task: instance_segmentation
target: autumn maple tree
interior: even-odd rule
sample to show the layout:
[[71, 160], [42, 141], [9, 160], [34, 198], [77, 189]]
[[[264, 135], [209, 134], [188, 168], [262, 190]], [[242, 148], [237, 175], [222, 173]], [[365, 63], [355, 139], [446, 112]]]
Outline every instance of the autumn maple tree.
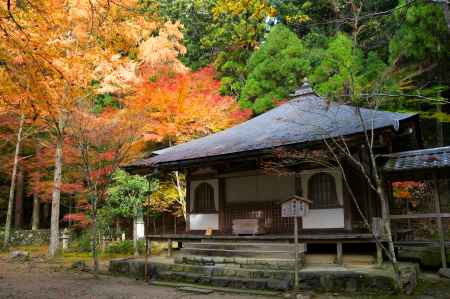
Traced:
[[[12, 68], [18, 60], [26, 75], [33, 83], [27, 91], [43, 125], [49, 133], [55, 147], [52, 201], [51, 233], [49, 255], [54, 256], [58, 247], [60, 193], [62, 181], [63, 149], [67, 129], [70, 125], [70, 117], [77, 104], [86, 100], [88, 91], [102, 93], [113, 87], [122, 90], [127, 88], [127, 84], [135, 80], [135, 75], [143, 62], [147, 67], [159, 63], [169, 64], [175, 68], [184, 68], [174, 58], [180, 52], [185, 51], [175, 38], [177, 25], [171, 23], [161, 24], [150, 17], [140, 15], [137, 1], [127, 0], [112, 2], [104, 0], [92, 2], [87, 0], [57, 1], [42, 0], [23, 3], [17, 6], [9, 1], [1, 5], [0, 36], [2, 43], [1, 54], [3, 62]], [[96, 80], [102, 83], [97, 87], [91, 83]], [[16, 84], [16, 88], [24, 88]]]
[[[160, 69], [155, 74], [154, 69], [150, 70], [144, 69], [141, 75], [142, 81], [136, 88], [136, 94], [125, 99], [124, 104], [134, 119], [139, 119], [141, 125], [139, 129], [142, 135], [140, 142], [142, 150], [147, 143], [157, 143], [167, 146], [171, 146], [214, 133], [246, 120], [252, 112], [248, 110], [241, 110], [233, 97], [220, 95], [220, 81], [215, 79], [216, 75], [213, 67], [209, 66], [194, 72], [190, 71], [175, 73], [166, 69]], [[185, 205], [185, 191], [183, 185], [183, 178], [178, 172], [174, 172], [171, 180], [175, 184], [162, 182], [161, 186], [165, 186], [167, 197], [159, 193], [154, 193], [154, 199], [158, 204], [152, 203], [153, 207], [161, 205], [161, 211], [165, 209], [162, 202], [165, 198], [171, 201], [175, 199], [181, 207], [183, 215], [186, 216]], [[175, 186], [176, 196], [173, 196], [174, 192], [171, 186]]]

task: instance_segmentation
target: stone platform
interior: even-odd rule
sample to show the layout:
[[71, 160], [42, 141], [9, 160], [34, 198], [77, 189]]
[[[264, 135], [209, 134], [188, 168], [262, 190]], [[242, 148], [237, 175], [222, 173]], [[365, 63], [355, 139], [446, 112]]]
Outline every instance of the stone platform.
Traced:
[[[214, 265], [208, 265], [208, 258], [196, 262], [178, 257], [178, 259], [173, 259], [151, 256], [148, 268], [149, 277], [155, 280], [197, 284], [221, 287], [243, 288], [261, 290], [285, 291], [292, 288], [294, 272], [283, 262], [276, 268], [277, 260], [265, 260], [270, 266], [263, 267], [263, 261], [247, 260], [235, 260], [227, 264], [227, 259], [218, 264], [216, 260]], [[384, 265], [380, 267], [374, 266], [347, 267], [334, 265], [326, 265], [324, 266], [307, 266], [299, 271], [299, 281], [301, 289], [306, 290], [333, 292], [358, 292], [380, 294], [389, 294], [398, 292], [390, 265]], [[124, 259], [120, 260], [111, 260], [109, 269], [110, 273], [132, 276], [138, 278], [144, 278], [144, 270], [145, 264], [143, 259]], [[403, 283], [410, 288], [415, 288], [418, 268], [413, 264], [402, 264]]]

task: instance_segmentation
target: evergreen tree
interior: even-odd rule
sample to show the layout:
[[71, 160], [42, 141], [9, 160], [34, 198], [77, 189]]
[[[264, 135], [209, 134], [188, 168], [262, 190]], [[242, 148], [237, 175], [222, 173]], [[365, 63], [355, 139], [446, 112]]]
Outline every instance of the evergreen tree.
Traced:
[[256, 113], [260, 113], [272, 108], [279, 101], [284, 99], [300, 85], [308, 70], [308, 61], [305, 48], [301, 40], [284, 25], [280, 24], [274, 27], [268, 35], [266, 41], [262, 44], [261, 48], [252, 55], [247, 66], [248, 77], [245, 83], [240, 99], [241, 106], [252, 109]]
[[361, 49], [357, 47], [349, 36], [343, 33], [338, 33], [335, 37], [331, 39], [327, 47], [322, 53], [322, 57], [320, 63], [314, 68], [309, 77], [318, 93], [329, 98], [341, 100], [347, 96], [347, 101], [355, 101], [348, 91], [352, 90], [352, 94], [360, 98], [362, 94], [369, 93], [375, 90], [379, 92], [388, 90], [392, 91], [397, 88], [396, 81], [389, 78], [385, 78], [384, 75], [387, 70], [387, 66], [378, 56], [375, 52], [369, 52], [366, 56]]

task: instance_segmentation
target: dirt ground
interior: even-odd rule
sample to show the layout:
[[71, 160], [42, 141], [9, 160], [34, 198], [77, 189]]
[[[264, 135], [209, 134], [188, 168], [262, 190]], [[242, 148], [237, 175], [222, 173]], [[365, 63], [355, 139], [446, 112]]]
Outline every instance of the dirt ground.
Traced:
[[[170, 299], [174, 298], [241, 299], [275, 299], [274, 296], [241, 295], [230, 293], [215, 292], [211, 294], [205, 295], [184, 292], [170, 287], [151, 286], [145, 282], [123, 277], [117, 277], [106, 274], [109, 257], [101, 260], [101, 270], [103, 274], [95, 275], [91, 273], [76, 271], [69, 268], [75, 260], [80, 260], [80, 254], [72, 256], [67, 254], [63, 257], [52, 260], [46, 259], [46, 248], [26, 248], [31, 253], [31, 258], [25, 261], [10, 258], [10, 254], [6, 252], [0, 252], [0, 298], [38, 298], [60, 299], [71, 298], [98, 298], [102, 299], [111, 298], [139, 298]], [[362, 294], [314, 294], [313, 299], [346, 299], [350, 298], [379, 299], [450, 299], [450, 281], [440, 278], [433, 274], [421, 274], [422, 278], [414, 295], [410, 296], [401, 295], [387, 296], [373, 296]], [[86, 255], [85, 262], [89, 261]], [[25, 248], [15, 248], [21, 250]]]
[[0, 298], [56, 298], [60, 299], [65, 298], [150, 298], [158, 299], [185, 298], [231, 299], [233, 298], [240, 299], [257, 298], [264, 299], [264, 297], [249, 295], [226, 294], [216, 293], [205, 295], [199, 295], [190, 293], [182, 292], [173, 288], [151, 286], [141, 281], [126, 278], [114, 277], [107, 275], [95, 275], [88, 273], [69, 270], [64, 266], [56, 262], [50, 263], [44, 259], [34, 258], [30, 261], [23, 262], [13, 261], [8, 257], [0, 256]]

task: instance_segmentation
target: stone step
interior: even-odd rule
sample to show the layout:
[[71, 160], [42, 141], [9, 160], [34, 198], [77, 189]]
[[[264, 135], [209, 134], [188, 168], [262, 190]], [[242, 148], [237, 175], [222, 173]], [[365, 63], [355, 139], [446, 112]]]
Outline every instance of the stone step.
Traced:
[[196, 284], [217, 286], [218, 287], [244, 288], [262, 290], [289, 290], [292, 286], [292, 279], [287, 278], [283, 279], [246, 278], [231, 276], [224, 276], [204, 275], [196, 273], [177, 272], [167, 271], [162, 271], [157, 273], [155, 278], [159, 280], [175, 282], [182, 282]]
[[[337, 258], [336, 254], [316, 254], [318, 253], [310, 254], [304, 254], [304, 265], [329, 265], [336, 264], [336, 260]], [[352, 254], [345, 254], [344, 252], [343, 259], [343, 264], [360, 265], [368, 265], [376, 263], [376, 259], [374, 255]]]
[[232, 240], [220, 239], [203, 239], [202, 238], [201, 243], [219, 243], [224, 244], [222, 243], [231, 244], [254, 244], [254, 243], [271, 245], [272, 244], [292, 244], [288, 241], [284, 240], [270, 240], [269, 242], [262, 240], [256, 240], [236, 239]]
[[[294, 270], [294, 259], [270, 258], [253, 258], [231, 257], [206, 256], [188, 255], [178, 254], [173, 261], [177, 264], [184, 264], [195, 265], [212, 266], [221, 265], [219, 266], [254, 269]], [[301, 256], [299, 265], [304, 264]]]
[[[217, 242], [206, 242], [196, 243], [190, 242], [192, 243], [184, 243], [184, 248], [189, 249], [204, 249], [227, 250], [235, 250], [258, 251], [270, 251], [293, 252], [295, 244], [285, 243], [229, 243], [225, 242], [221, 243]], [[299, 246], [299, 252], [305, 252], [305, 246], [301, 243]]]
[[[194, 265], [159, 262], [152, 260], [148, 266], [148, 273], [152, 279], [174, 282], [185, 282], [250, 289], [259, 289], [284, 290], [292, 287], [293, 271], [283, 270], [231, 268], [218, 265], [214, 266]], [[307, 267], [299, 271], [300, 290], [309, 290], [331, 292], [345, 292], [349, 293], [359, 292], [363, 294], [384, 294], [388, 295], [398, 291], [390, 265], [378, 267], [349, 268], [338, 266]], [[143, 278], [145, 260], [122, 259], [120, 260], [112, 260], [108, 269], [112, 273]], [[402, 264], [400, 268], [408, 277], [408, 285], [415, 285], [415, 279], [417, 275], [417, 267], [412, 264]]]
[[205, 276], [226, 277], [261, 279], [289, 279], [293, 276], [293, 271], [271, 269], [268, 267], [257, 269], [235, 267], [231, 267], [224, 264], [212, 266], [210, 265], [197, 265], [181, 263], [168, 264], [162, 263], [153, 263], [151, 267], [152, 268], [151, 272], [159, 273], [168, 271], [171, 272], [192, 273]]
[[292, 252], [273, 250], [247, 250], [241, 249], [237, 250], [223, 249], [197, 248], [182, 248], [181, 253], [187, 255], [210, 256], [233, 257], [250, 257], [254, 258], [258, 257], [263, 258], [261, 257], [270, 258], [284, 258], [288, 259], [294, 257]]

